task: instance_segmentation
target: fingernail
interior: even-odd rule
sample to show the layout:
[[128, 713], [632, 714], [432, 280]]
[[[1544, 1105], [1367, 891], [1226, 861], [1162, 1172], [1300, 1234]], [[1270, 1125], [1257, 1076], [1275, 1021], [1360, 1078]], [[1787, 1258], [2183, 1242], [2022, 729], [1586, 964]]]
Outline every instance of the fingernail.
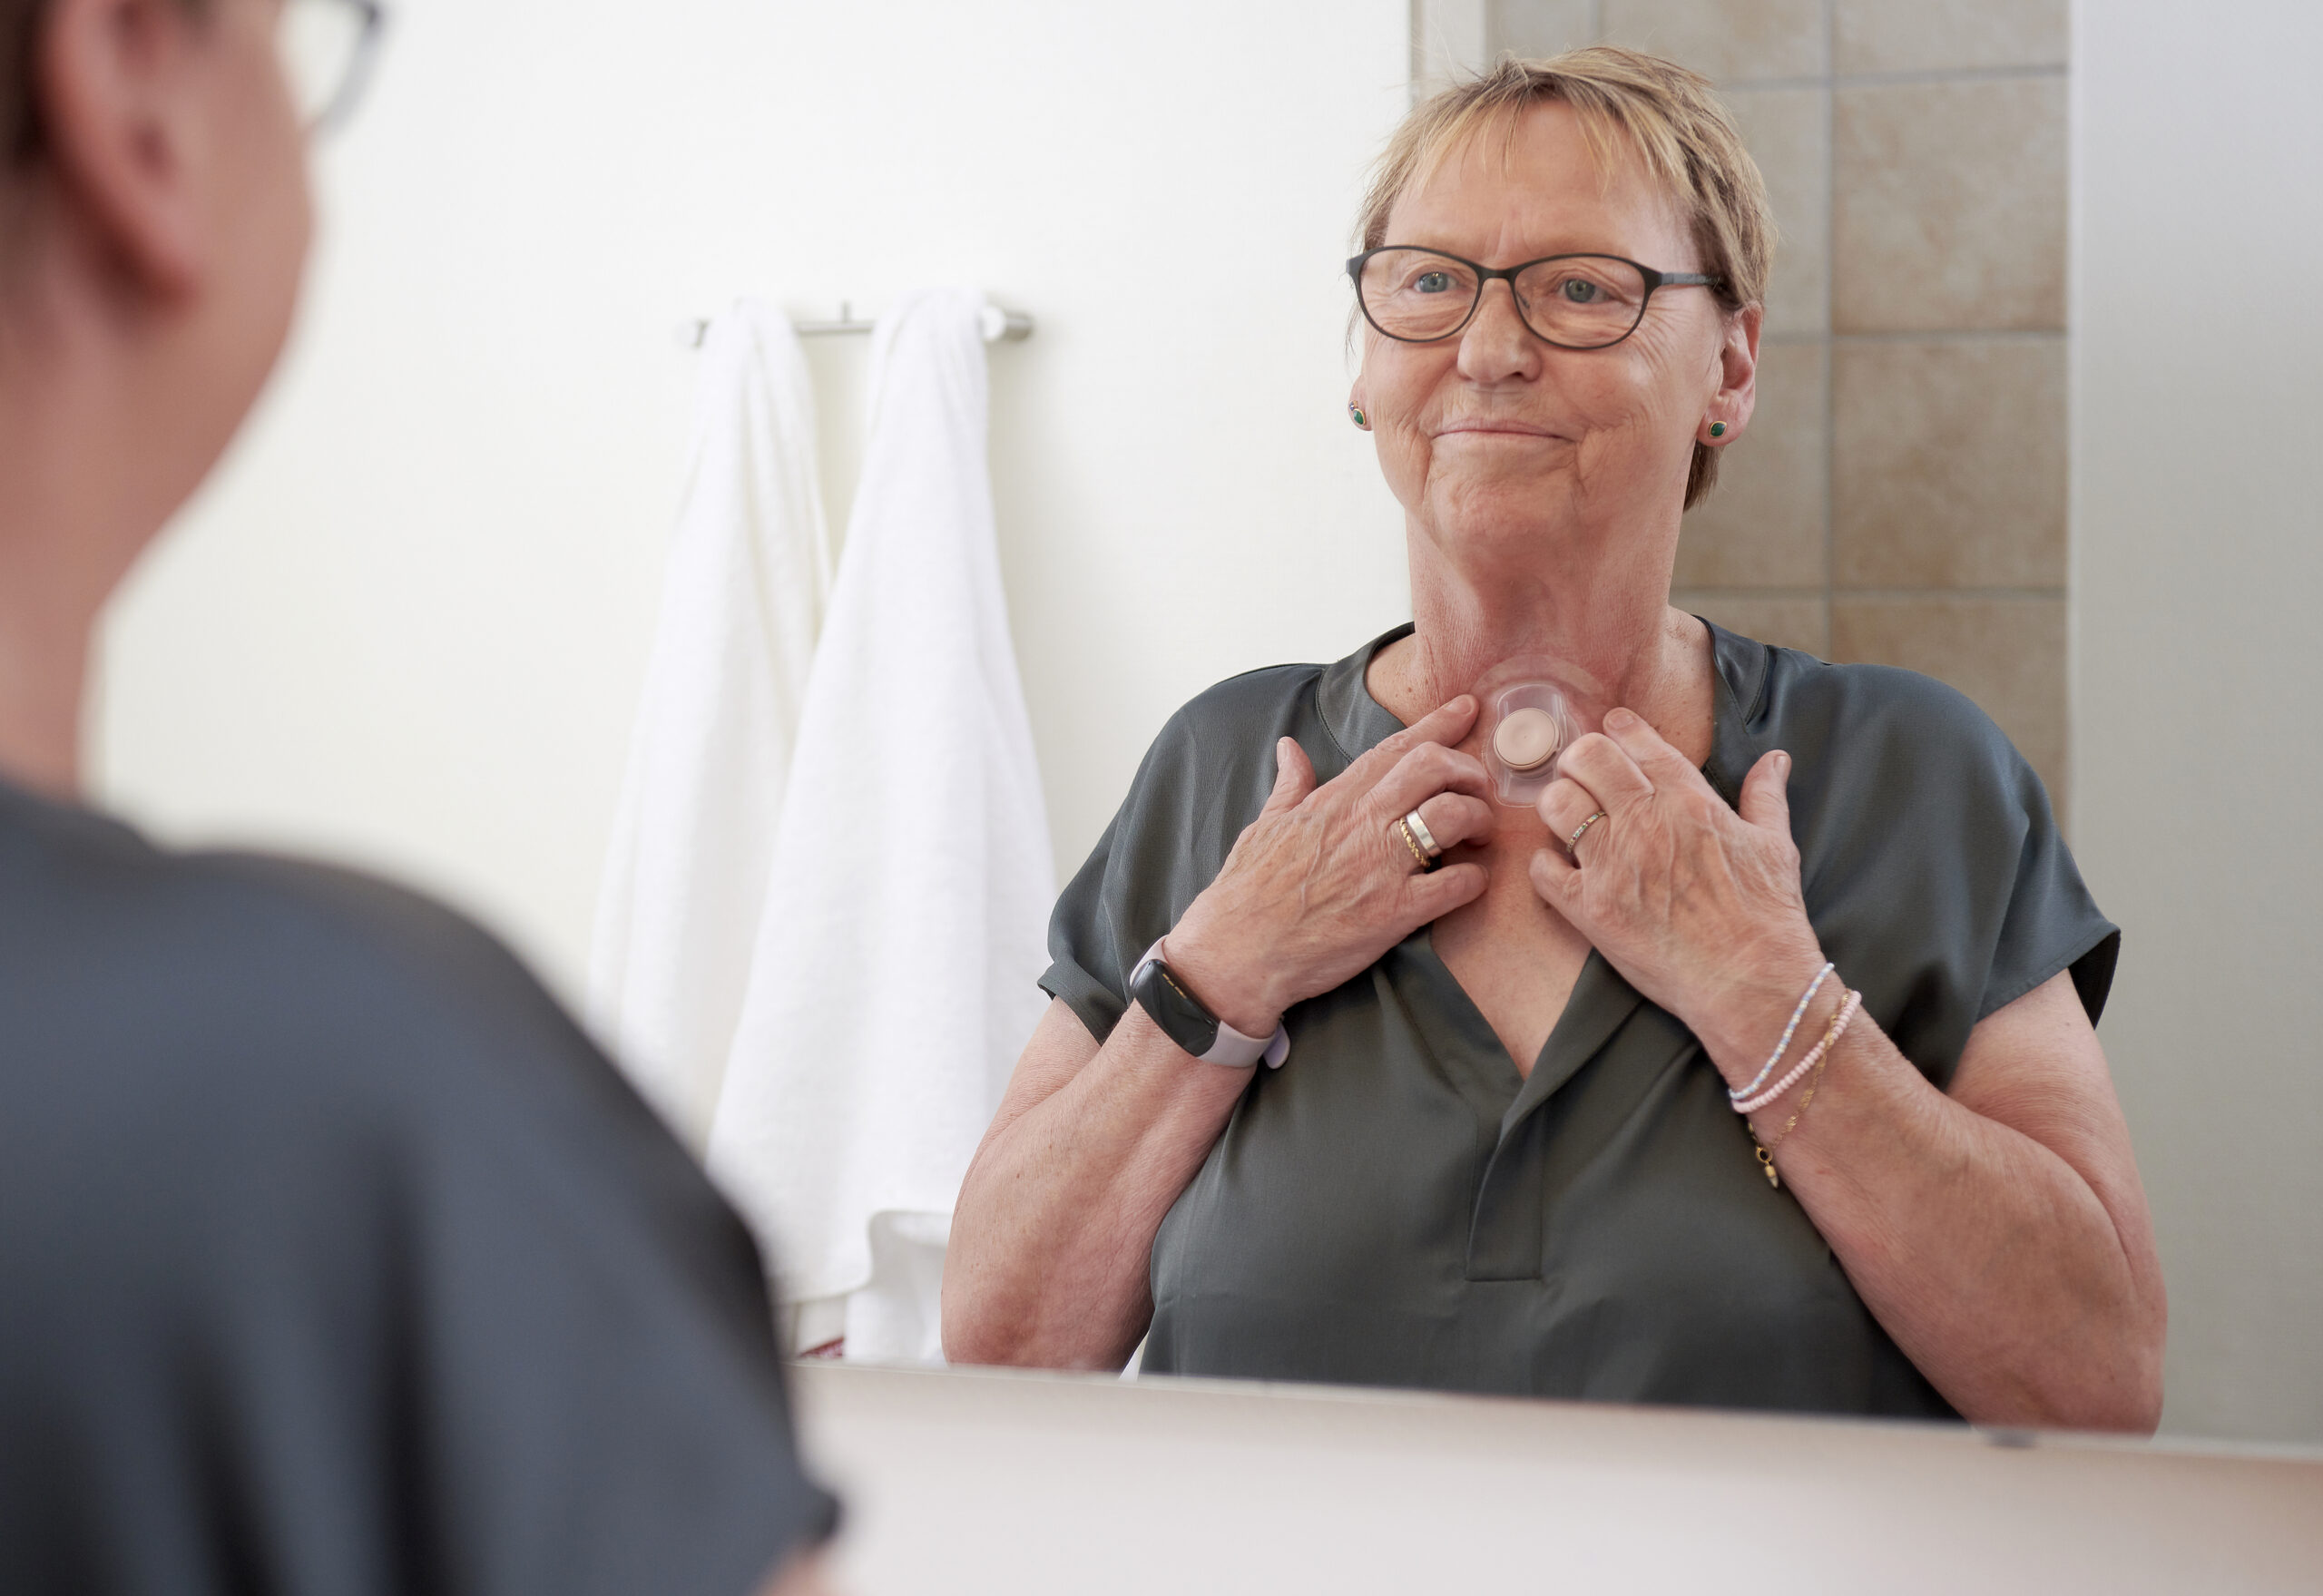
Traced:
[[1606, 715], [1604, 723], [1610, 729], [1627, 730], [1637, 723], [1638, 718], [1634, 713], [1623, 708], [1616, 708]]
[[1777, 768], [1779, 775], [1787, 779], [1791, 771], [1793, 760], [1790, 755], [1786, 751], [1779, 751], [1777, 758]]

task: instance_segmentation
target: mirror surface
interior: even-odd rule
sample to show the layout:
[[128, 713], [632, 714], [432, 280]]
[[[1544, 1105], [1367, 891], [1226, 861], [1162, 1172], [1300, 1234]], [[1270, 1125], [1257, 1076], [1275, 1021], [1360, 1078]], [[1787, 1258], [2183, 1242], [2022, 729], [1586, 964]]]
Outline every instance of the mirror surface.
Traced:
[[[2302, 813], [2317, 776], [2302, 612], [2322, 546], [2304, 478], [2306, 389], [2323, 334], [2304, 299], [2190, 285], [2173, 259], [2307, 259], [2323, 244], [2323, 215], [2279, 121], [2311, 100], [2289, 74], [2323, 39], [2288, 5], [2199, 23], [2178, 6], [2004, 3], [1921, 12], [1856, 0], [1832, 6], [1538, 5], [1323, 1], [1138, 11], [1000, 0], [883, 6], [877, 29], [831, 8], [674, 0], [643, 26], [608, 12], [406, 0], [363, 116], [318, 156], [326, 221], [295, 349], [228, 471], [148, 563], [110, 623], [97, 737], [106, 798], [173, 839], [232, 838], [324, 852], [413, 878], [486, 918], [577, 1004], [654, 630], [701, 360], [672, 331], [752, 295], [809, 318], [879, 311], [921, 285], [965, 281], [1036, 318], [1033, 339], [990, 348], [992, 492], [1008, 611], [1060, 883], [1087, 858], [1171, 713], [1216, 681], [1281, 661], [1337, 660], [1410, 615], [1403, 513], [1348, 416], [1347, 253], [1367, 164], [1421, 87], [1502, 47], [1534, 53], [1603, 37], [1663, 51], [1716, 79], [1765, 175], [1782, 238], [1768, 293], [1757, 416], [1678, 545], [1675, 602], [1737, 632], [1829, 658], [1898, 663], [1949, 681], [1990, 712], [2047, 782], [2096, 902], [2126, 933], [2101, 1037], [2130, 1122], [2171, 1292], [2165, 1434], [2323, 1442], [2323, 1240], [2322, 1111], [2306, 1068], [2323, 1002], [2305, 968], [2323, 861]], [[865, 446], [866, 341], [810, 343], [829, 524], [845, 527]], [[1230, 240], [1236, 272], [1188, 274], [1172, 244]]]

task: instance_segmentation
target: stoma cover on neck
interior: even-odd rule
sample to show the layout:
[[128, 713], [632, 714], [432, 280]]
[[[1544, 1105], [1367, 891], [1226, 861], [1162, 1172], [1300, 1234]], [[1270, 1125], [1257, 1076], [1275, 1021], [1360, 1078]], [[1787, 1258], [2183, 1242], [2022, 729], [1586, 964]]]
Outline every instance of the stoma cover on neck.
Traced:
[[1491, 697], [1487, 710], [1486, 752], [1498, 801], [1511, 808], [1530, 807], [1556, 778], [1559, 757], [1578, 732], [1567, 694], [1554, 683], [1529, 680], [1505, 686]]

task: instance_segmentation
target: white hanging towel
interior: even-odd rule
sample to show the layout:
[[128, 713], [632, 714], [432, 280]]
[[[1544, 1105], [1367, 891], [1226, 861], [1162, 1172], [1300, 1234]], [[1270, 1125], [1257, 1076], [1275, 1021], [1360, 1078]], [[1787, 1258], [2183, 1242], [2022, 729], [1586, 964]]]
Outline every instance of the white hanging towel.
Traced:
[[956, 1190], [1014, 1062], [1047, 1003], [1037, 986], [1055, 883], [1042, 790], [1005, 612], [986, 470], [987, 379], [977, 293], [937, 289], [907, 296], [879, 321], [871, 344], [870, 417], [863, 472], [802, 719], [751, 977], [710, 1138], [709, 1165], [767, 1242], [793, 1315], [794, 1351], [844, 1335], [848, 1359], [940, 1362], [937, 1286]]
[[816, 643], [831, 584], [831, 554], [818, 485], [813, 397], [801, 348], [789, 319], [767, 304], [744, 300], [708, 327], [679, 520], [598, 910], [590, 974], [589, 1009], [600, 1033], [642, 1090], [699, 1154], [703, 1149], [745, 994], [779, 819]]

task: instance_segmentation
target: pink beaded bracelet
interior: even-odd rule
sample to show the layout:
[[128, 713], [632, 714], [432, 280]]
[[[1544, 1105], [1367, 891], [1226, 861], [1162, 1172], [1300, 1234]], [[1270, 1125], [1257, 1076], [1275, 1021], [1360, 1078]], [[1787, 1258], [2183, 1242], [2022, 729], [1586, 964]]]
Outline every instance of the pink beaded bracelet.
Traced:
[[1827, 962], [1818, 973], [1799, 1001], [1773, 1051], [1756, 1077], [1745, 1086], [1730, 1091], [1730, 1101], [1736, 1102], [1757, 1092], [1778, 1066], [1791, 1043], [1800, 1021], [1819, 988], [1835, 969], [1835, 964]]
[[1774, 1086], [1757, 1097], [1735, 1102], [1737, 1112], [1747, 1115], [1777, 1102], [1827, 1055], [1841, 1038], [1862, 1001], [1860, 993], [1850, 990], [1823, 1038]]

